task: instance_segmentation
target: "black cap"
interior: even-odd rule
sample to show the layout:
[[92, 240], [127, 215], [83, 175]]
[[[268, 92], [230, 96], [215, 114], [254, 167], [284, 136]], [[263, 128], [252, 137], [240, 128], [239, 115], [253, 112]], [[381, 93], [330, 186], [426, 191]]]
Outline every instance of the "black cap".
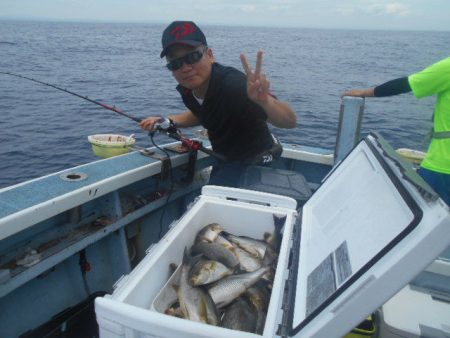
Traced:
[[173, 21], [164, 31], [162, 37], [162, 45], [163, 49], [160, 55], [161, 58], [165, 56], [169, 47], [175, 44], [184, 44], [195, 47], [202, 44], [207, 45], [206, 38], [202, 31], [200, 29], [194, 22], [190, 21]]

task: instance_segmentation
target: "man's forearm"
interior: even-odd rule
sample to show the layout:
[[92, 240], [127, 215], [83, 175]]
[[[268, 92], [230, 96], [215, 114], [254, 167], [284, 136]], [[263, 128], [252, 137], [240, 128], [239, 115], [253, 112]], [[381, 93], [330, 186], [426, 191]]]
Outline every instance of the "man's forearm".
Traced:
[[377, 97], [383, 97], [396, 95], [409, 92], [412, 90], [409, 84], [408, 77], [403, 77], [386, 82], [374, 88], [374, 96]]
[[266, 103], [262, 105], [262, 107], [266, 113], [268, 118], [269, 122], [275, 126], [281, 128], [295, 128], [297, 123], [296, 118], [296, 114], [287, 102], [283, 102], [276, 99], [270, 96]]
[[180, 114], [174, 115], [169, 116], [170, 119], [175, 123], [176, 127], [181, 128], [196, 126], [200, 124], [199, 121], [195, 115], [190, 111], [187, 111]]

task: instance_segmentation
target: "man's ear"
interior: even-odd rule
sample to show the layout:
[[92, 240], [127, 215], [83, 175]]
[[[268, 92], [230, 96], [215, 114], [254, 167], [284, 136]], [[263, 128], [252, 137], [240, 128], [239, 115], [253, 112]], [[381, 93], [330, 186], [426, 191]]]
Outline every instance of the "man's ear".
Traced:
[[206, 51], [209, 60], [212, 60], [210, 61], [215, 62], [215, 60], [212, 49], [210, 48], [208, 48], [207, 53]]

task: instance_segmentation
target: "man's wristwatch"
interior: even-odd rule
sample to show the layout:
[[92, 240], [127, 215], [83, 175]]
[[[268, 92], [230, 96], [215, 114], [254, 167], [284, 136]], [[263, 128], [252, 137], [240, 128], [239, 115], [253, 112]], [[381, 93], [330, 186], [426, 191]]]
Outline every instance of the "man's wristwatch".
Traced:
[[170, 125], [170, 127], [176, 128], [176, 125], [174, 121], [170, 118], [168, 118]]

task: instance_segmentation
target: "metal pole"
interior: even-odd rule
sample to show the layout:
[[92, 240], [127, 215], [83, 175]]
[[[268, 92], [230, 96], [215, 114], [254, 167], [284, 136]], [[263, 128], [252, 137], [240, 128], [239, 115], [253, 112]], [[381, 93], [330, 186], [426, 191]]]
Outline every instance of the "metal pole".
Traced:
[[364, 98], [344, 96], [342, 100], [340, 110], [339, 122], [336, 143], [334, 156], [335, 164], [339, 163], [353, 148], [357, 144], [360, 139], [360, 133], [364, 107]]

